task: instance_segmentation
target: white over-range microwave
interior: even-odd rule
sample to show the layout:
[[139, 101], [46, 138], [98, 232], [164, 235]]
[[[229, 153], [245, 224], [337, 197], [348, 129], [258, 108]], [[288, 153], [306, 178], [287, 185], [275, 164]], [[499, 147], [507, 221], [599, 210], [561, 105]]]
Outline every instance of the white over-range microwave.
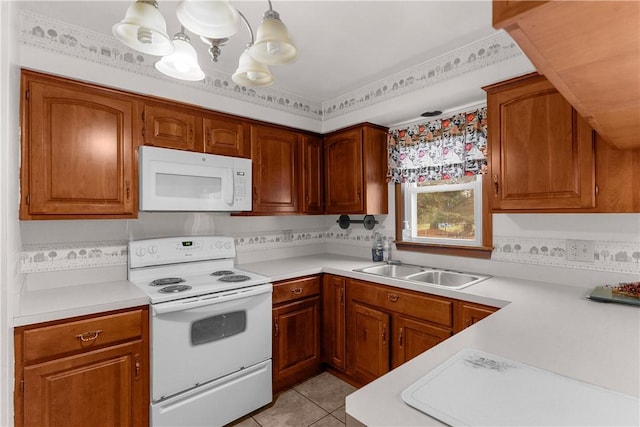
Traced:
[[142, 146], [139, 150], [139, 211], [250, 211], [252, 207], [251, 202], [252, 168], [250, 159], [216, 155], [147, 146]]

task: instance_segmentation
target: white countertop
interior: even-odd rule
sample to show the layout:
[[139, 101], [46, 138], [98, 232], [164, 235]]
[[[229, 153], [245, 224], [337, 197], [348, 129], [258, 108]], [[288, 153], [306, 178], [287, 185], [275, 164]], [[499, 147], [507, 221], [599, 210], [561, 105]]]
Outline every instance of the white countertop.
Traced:
[[[239, 267], [268, 277], [275, 281], [325, 272], [499, 307], [501, 310], [406, 363], [347, 397], [345, 410], [349, 416], [368, 426], [426, 426], [443, 424], [405, 404], [401, 398], [401, 392], [463, 348], [475, 348], [535, 367], [637, 397], [640, 391], [640, 308], [616, 304], [597, 303], [586, 299], [589, 289], [500, 277], [495, 277], [459, 291], [416, 284], [352, 271], [372, 264], [371, 260], [327, 254], [241, 264]], [[148, 304], [148, 298], [129, 281], [120, 281], [24, 292], [20, 296], [20, 305], [13, 324], [17, 326]]]
[[331, 254], [241, 265], [245, 269], [271, 277], [275, 281], [310, 274], [325, 272], [416, 290], [421, 290], [434, 294], [502, 307], [498, 312], [454, 336], [348, 396], [346, 402], [346, 413], [367, 426], [438, 426], [443, 424], [404, 403], [401, 397], [402, 391], [464, 348], [474, 348], [545, 370], [636, 397], [640, 397], [640, 307], [593, 302], [585, 298], [590, 289], [500, 277], [495, 277], [459, 291], [431, 287], [350, 271], [372, 264], [369, 260], [332, 255]]
[[149, 298], [131, 282], [124, 280], [117, 281], [62, 287], [22, 292], [20, 296], [20, 302], [18, 311], [14, 317], [14, 326], [19, 326], [103, 312], [149, 304]]

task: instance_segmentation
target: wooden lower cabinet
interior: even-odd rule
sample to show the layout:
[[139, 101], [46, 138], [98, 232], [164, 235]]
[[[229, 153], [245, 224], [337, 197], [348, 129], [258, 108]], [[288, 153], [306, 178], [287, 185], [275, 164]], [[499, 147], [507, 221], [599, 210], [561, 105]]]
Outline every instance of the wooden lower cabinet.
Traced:
[[462, 301], [458, 301], [457, 316], [455, 330], [456, 333], [476, 323], [492, 314], [498, 310], [497, 308], [489, 306]]
[[348, 373], [365, 384], [374, 380], [390, 370], [390, 342], [389, 337], [390, 315], [384, 311], [352, 301], [349, 308], [350, 324], [348, 331], [349, 351], [350, 360], [348, 366]]
[[394, 331], [396, 335], [394, 340], [392, 367], [397, 367], [443, 341], [453, 335], [451, 330], [434, 326], [426, 322], [417, 320], [399, 315], [395, 315], [393, 322], [395, 326]]
[[339, 276], [327, 274], [323, 275], [322, 300], [322, 325], [323, 347], [323, 361], [333, 367], [343, 371], [346, 369], [346, 278]]
[[15, 333], [16, 366], [15, 425], [40, 427], [49, 426], [143, 426], [149, 424], [149, 363], [148, 340], [148, 307], [139, 308], [16, 328]]
[[142, 375], [139, 368], [142, 349], [142, 341], [138, 341], [29, 366], [24, 369], [24, 426], [31, 426], [139, 426], [144, 418], [140, 408], [146, 408], [144, 390], [141, 383]]
[[322, 362], [320, 344], [320, 276], [311, 277], [280, 282], [274, 284], [273, 309], [273, 392], [277, 393], [322, 371]]
[[453, 334], [454, 301], [448, 299], [353, 279], [347, 279], [347, 373], [358, 385], [364, 385], [448, 338]]

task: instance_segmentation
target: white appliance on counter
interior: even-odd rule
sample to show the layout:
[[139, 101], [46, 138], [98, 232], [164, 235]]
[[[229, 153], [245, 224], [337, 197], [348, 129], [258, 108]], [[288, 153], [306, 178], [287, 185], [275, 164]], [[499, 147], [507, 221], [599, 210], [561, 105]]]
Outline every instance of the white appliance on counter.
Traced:
[[146, 146], [141, 146], [139, 150], [139, 211], [250, 211], [252, 207], [252, 161], [249, 159]]
[[152, 426], [222, 426], [272, 401], [272, 344], [271, 335], [272, 285], [266, 277], [234, 268], [235, 247], [233, 237], [194, 236], [142, 240], [129, 242], [129, 279], [149, 296], [151, 304], [151, 402], [150, 413]]

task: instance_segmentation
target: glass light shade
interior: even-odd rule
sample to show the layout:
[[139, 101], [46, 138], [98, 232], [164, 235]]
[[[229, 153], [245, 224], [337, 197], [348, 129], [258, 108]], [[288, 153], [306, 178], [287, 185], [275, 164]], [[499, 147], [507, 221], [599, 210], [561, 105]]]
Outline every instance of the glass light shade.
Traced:
[[293, 44], [289, 37], [287, 28], [278, 17], [277, 13], [269, 10], [265, 15], [263, 20], [257, 30], [257, 35], [255, 43], [249, 49], [250, 54], [256, 61], [270, 65], [283, 64], [295, 61], [297, 57], [297, 49]]
[[196, 52], [186, 36], [183, 38], [179, 37], [181, 33], [179, 33], [174, 40], [175, 49], [172, 54], [165, 56], [155, 63], [155, 68], [162, 73], [168, 76], [178, 79], [192, 81], [198, 81], [204, 79], [205, 75], [198, 63]]
[[176, 11], [177, 18], [185, 28], [198, 35], [208, 38], [218, 39], [230, 37], [238, 31], [239, 25], [239, 19], [238, 12], [231, 7], [228, 0], [214, 0], [210, 1], [194, 0], [185, 0], [181, 2]]
[[252, 58], [247, 48], [240, 57], [238, 68], [231, 78], [237, 84], [245, 86], [268, 86], [273, 83], [274, 79], [267, 65], [257, 62]]
[[129, 7], [123, 20], [112, 27], [112, 32], [117, 39], [127, 46], [143, 53], [159, 56], [169, 55], [173, 52], [174, 46], [166, 31], [166, 22], [154, 2], [151, 3], [139, 0]]

